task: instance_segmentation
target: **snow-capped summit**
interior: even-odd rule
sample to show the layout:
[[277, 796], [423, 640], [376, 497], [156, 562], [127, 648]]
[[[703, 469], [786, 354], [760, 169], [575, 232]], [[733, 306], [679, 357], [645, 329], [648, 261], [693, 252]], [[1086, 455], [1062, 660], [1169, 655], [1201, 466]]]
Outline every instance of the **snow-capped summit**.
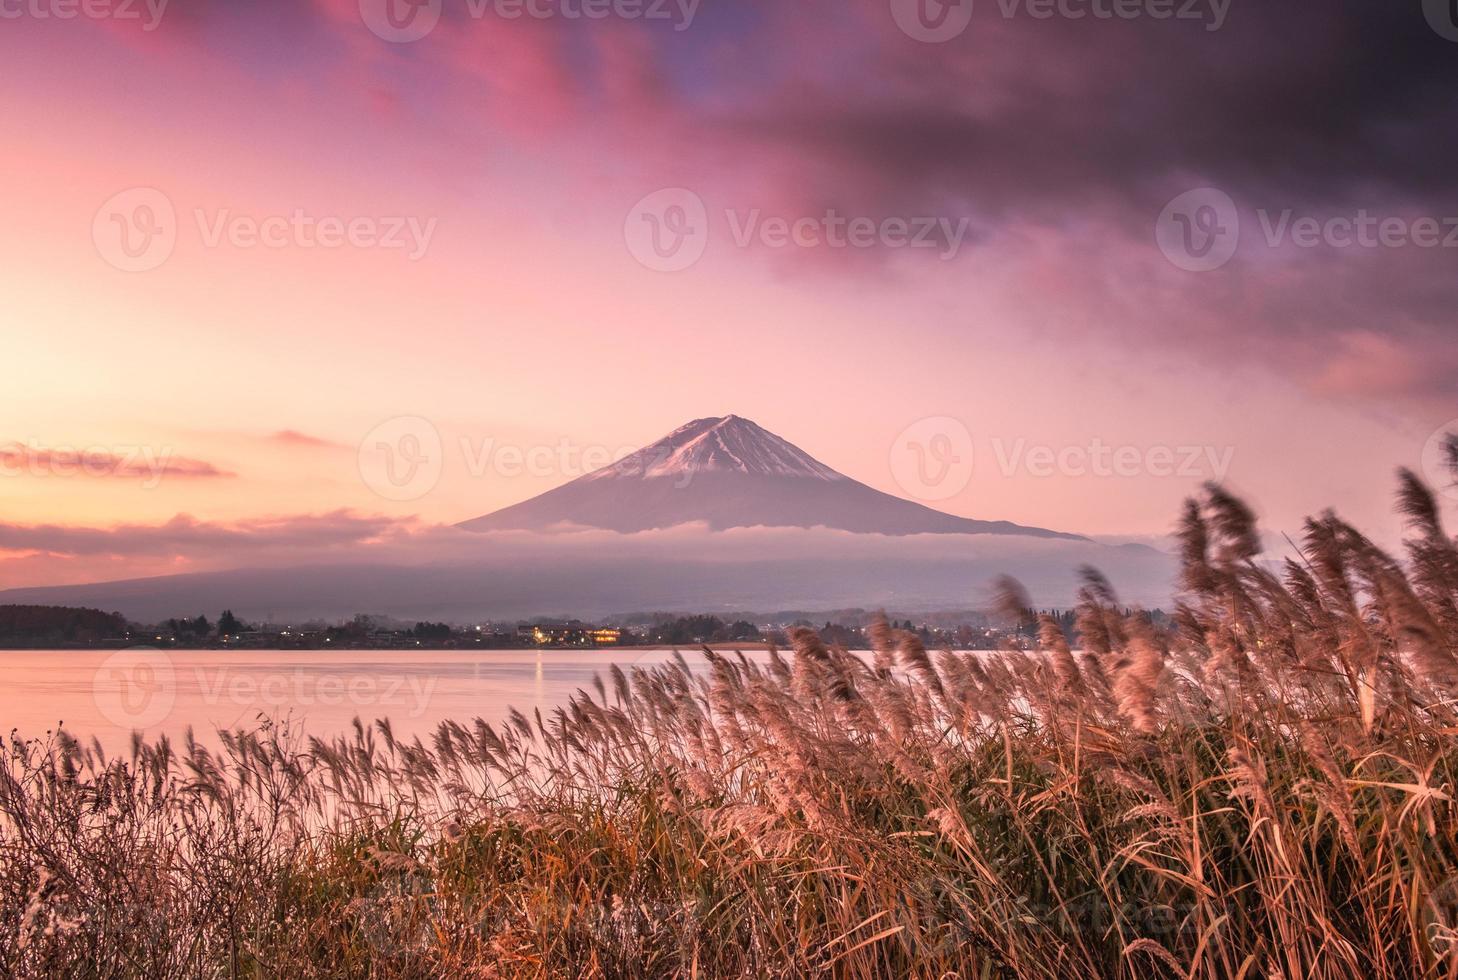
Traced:
[[735, 415], [719, 418], [700, 418], [680, 427], [661, 440], [625, 458], [615, 465], [598, 470], [585, 478], [590, 481], [621, 478], [679, 477], [708, 472], [728, 472], [833, 481], [847, 478], [752, 421]]
[[897, 535], [929, 533], [997, 534], [1079, 539], [1074, 535], [1000, 521], [986, 521], [954, 516], [881, 492], [840, 474], [787, 441], [745, 418], [732, 415], [697, 419], [622, 460], [531, 499], [458, 525], [468, 530], [547, 530], [566, 527], [598, 528], [627, 533], [700, 522], [717, 531], [737, 527], [824, 527], [862, 533]]

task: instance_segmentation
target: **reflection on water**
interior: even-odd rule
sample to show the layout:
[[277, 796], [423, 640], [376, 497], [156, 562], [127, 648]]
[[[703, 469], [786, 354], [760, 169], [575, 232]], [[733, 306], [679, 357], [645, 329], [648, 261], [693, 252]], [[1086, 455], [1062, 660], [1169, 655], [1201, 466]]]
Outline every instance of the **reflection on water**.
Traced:
[[[162, 734], [179, 737], [191, 726], [201, 740], [220, 728], [255, 727], [262, 719], [291, 717], [310, 735], [324, 737], [344, 732], [356, 717], [369, 721], [388, 716], [398, 737], [425, 736], [444, 719], [501, 721], [512, 706], [528, 714], [562, 705], [576, 690], [592, 690], [592, 677], [614, 662], [625, 669], [662, 663], [673, 657], [670, 651], [268, 651], [0, 651], [0, 726], [23, 737], [38, 737], [62, 723], [68, 732], [88, 743], [94, 736], [109, 753], [126, 747], [134, 729], [152, 737]], [[689, 663], [700, 664], [703, 658], [688, 654]]]

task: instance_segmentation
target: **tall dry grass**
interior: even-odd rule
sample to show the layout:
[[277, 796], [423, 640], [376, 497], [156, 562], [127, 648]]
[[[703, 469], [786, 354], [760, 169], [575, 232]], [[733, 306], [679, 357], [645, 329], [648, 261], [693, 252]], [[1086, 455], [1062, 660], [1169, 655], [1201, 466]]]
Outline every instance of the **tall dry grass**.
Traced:
[[[1090, 569], [1080, 596], [1077, 650], [1049, 618], [1039, 623], [1040, 650], [989, 655], [929, 653], [914, 635], [876, 624], [869, 661], [795, 630], [792, 650], [761, 661], [703, 651], [707, 672], [685, 662], [609, 675], [552, 715], [441, 726], [430, 742], [397, 740], [384, 722], [329, 742], [277, 728], [227, 735], [220, 749], [140, 741], [120, 760], [66, 736], [6, 743], [0, 785], [0, 975], [88, 977], [802, 977], [1440, 977], [1458, 969], [1458, 863], [1454, 794], [1458, 739], [1458, 555], [1427, 489], [1404, 473], [1399, 501], [1412, 533], [1402, 562], [1329, 513], [1308, 523], [1301, 558], [1276, 571], [1264, 564], [1251, 511], [1217, 487], [1187, 507], [1180, 526], [1185, 594], [1168, 629], [1123, 609], [1110, 583]], [[1006, 581], [1003, 603], [1020, 616], [1029, 603]]]

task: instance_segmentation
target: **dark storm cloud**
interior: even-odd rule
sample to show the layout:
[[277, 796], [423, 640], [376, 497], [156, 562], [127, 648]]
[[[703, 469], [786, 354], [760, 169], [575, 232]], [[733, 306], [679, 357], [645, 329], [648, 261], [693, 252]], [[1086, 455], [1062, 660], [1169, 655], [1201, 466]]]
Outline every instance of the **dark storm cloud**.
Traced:
[[[1041, 254], [1027, 291], [1029, 307], [1061, 303], [1062, 318], [1141, 346], [1194, 348], [1211, 357], [1255, 360], [1284, 371], [1321, 394], [1375, 396], [1435, 405], [1458, 391], [1458, 359], [1449, 350], [1458, 293], [1458, 45], [1432, 30], [1419, 3], [1233, 2], [1215, 31], [1212, 21], [1034, 18], [1026, 0], [977, 0], [967, 31], [944, 44], [922, 44], [899, 31], [885, 3], [866, 0], [856, 59], [791, 63], [781, 71], [790, 91], [777, 98], [745, 99], [723, 120], [725, 152], [742, 168], [754, 163], [777, 172], [783, 192], [808, 212], [831, 206], [855, 213], [970, 215], [979, 246], [1017, 249], [998, 232], [1039, 228], [1061, 237], [1063, 248], [1053, 260]], [[1154, 223], [1171, 198], [1202, 185], [1228, 193], [1240, 215], [1240, 247], [1229, 266], [1203, 275], [1171, 270], [1154, 248]], [[1349, 246], [1326, 240], [1304, 248], [1271, 231], [1287, 220], [1431, 219], [1441, 232], [1439, 245]], [[811, 46], [816, 19], [797, 8], [786, 31]], [[1094, 1], [1066, 0], [1069, 9], [1093, 10]]]
[[1103, 194], [1143, 204], [1198, 175], [1234, 194], [1286, 206], [1354, 205], [1385, 200], [1451, 201], [1458, 183], [1458, 45], [1436, 35], [1415, 3], [1233, 3], [1220, 31], [1201, 23], [1167, 20], [1034, 19], [1025, 12], [1004, 18], [1000, 0], [980, 0], [966, 34], [942, 45], [924, 45], [897, 32], [887, 13], [879, 43], [860, 70], [882, 83], [871, 87], [831, 73], [798, 87], [793, 96], [748, 109], [735, 124], [747, 138], [794, 147], [844, 194], [938, 195], [970, 201], [985, 211], [1064, 212]]
[[[441, 29], [416, 45], [391, 45], [364, 30], [356, 0], [234, 7], [203, 0], [174, 0], [199, 29], [183, 36], [265, 72], [287, 61], [401, 106], [449, 106], [451, 125], [524, 140], [602, 139], [647, 186], [693, 186], [717, 207], [772, 210], [787, 215], [941, 216], [970, 222], [958, 277], [990, 250], [1001, 252], [1000, 273], [1026, 297], [1027, 321], [1053, 331], [1061, 321], [1138, 349], [1268, 365], [1321, 393], [1438, 404], [1458, 391], [1458, 360], [1449, 351], [1458, 299], [1458, 247], [1300, 247], [1270, 238], [1265, 226], [1283, 219], [1458, 218], [1458, 47], [1431, 27], [1418, 0], [1015, 0], [976, 0], [966, 32], [942, 44], [921, 43], [899, 30], [891, 0], [706, 0], [690, 31], [656, 30], [643, 23], [470, 19], [463, 0], [446, 0]], [[1201, 274], [1174, 269], [1154, 247], [1154, 223], [1171, 198], [1203, 185], [1226, 192], [1240, 213], [1239, 248], [1227, 267]], [[886, 251], [786, 250], [762, 258], [858, 282]], [[277, 37], [266, 56], [238, 38]], [[1098, 14], [1133, 9], [1133, 19]]]

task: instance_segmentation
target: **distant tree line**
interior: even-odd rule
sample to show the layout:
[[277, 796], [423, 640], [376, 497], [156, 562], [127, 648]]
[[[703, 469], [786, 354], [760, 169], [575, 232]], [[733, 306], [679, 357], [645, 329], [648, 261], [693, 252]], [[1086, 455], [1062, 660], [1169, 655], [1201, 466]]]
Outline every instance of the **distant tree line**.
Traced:
[[694, 615], [681, 617], [656, 624], [649, 631], [648, 638], [651, 642], [663, 644], [694, 644], [760, 640], [763, 636], [754, 624], [742, 620], [728, 623], [713, 615]]
[[[151, 634], [181, 646], [200, 646], [274, 643], [289, 647], [379, 647], [393, 641], [405, 646], [512, 648], [531, 644], [512, 629], [490, 631], [422, 620], [412, 625], [359, 614], [345, 625], [279, 628], [263, 635], [226, 608], [213, 624], [205, 615], [171, 618], [150, 627], [131, 624], [121, 615], [92, 609], [30, 605], [0, 606], [0, 647], [23, 648], [104, 645], [152, 640]], [[640, 643], [686, 647], [708, 644], [770, 642], [782, 648], [788, 645], [788, 627], [761, 628], [744, 619], [727, 620], [712, 614], [682, 615], [655, 613], [638, 614], [619, 621], [626, 629], [621, 642], [625, 645]], [[907, 618], [890, 620], [892, 628], [917, 634], [928, 649], [984, 649], [1007, 645], [1029, 648], [1037, 645], [1039, 609], [1022, 609], [1001, 614], [999, 623], [957, 621], [943, 613], [920, 625]], [[802, 614], [788, 625], [814, 628], [825, 642], [848, 649], [865, 649], [870, 645], [859, 616], [852, 614], [849, 622], [813, 621]], [[1047, 610], [1075, 648], [1082, 644], [1073, 610]], [[1157, 609], [1144, 614], [1158, 626], [1169, 623], [1169, 615]]]
[[128, 625], [123, 616], [94, 609], [27, 605], [0, 605], [0, 645], [9, 646], [22, 645], [92, 643], [127, 633]]
[[207, 638], [211, 633], [212, 627], [205, 615], [200, 615], [193, 619], [183, 618], [174, 618], [166, 620], [160, 625], [177, 636], [182, 637], [189, 636], [199, 638]]

